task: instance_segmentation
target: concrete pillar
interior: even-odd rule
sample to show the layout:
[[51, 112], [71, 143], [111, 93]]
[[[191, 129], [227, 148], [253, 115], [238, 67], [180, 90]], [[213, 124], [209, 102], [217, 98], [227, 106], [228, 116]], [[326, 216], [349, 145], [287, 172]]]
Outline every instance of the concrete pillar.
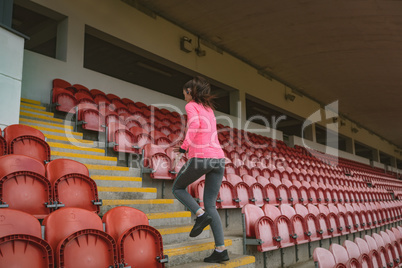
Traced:
[[372, 154], [372, 160], [375, 162], [380, 162], [380, 155], [379, 150], [373, 149]]
[[24, 36], [10, 29], [0, 26], [0, 104], [0, 127], [2, 129], [6, 126], [19, 123], [19, 116], [21, 93], [21, 85], [23, 65], [24, 45], [25, 40]]
[[[70, 66], [83, 66], [84, 60], [84, 51], [85, 29], [85, 24], [77, 18], [78, 19], [69, 17], [68, 22], [68, 27], [64, 26], [64, 23], [62, 23], [59, 29], [63, 32], [58, 33], [58, 36], [66, 36], [67, 40], [66, 45], [66, 60]], [[59, 45], [60, 49], [63, 49], [63, 46]], [[67, 31], [67, 35], [65, 32], [62, 31]]]
[[310, 140], [311, 141], [316, 142], [316, 132], [315, 125], [314, 123], [304, 129], [302, 130], [304, 131], [303, 135], [304, 139]]
[[354, 139], [348, 138], [346, 138], [346, 152], [350, 153], [351, 154], [355, 155], [355, 152]]

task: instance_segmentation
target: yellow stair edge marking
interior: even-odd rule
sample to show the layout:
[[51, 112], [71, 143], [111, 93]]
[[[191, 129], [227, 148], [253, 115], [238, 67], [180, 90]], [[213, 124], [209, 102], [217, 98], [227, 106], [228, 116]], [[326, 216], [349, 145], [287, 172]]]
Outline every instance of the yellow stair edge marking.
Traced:
[[[187, 254], [200, 251], [210, 250], [215, 249], [215, 243], [213, 242], [207, 242], [209, 243], [205, 243], [193, 245], [169, 249], [164, 249], [164, 254], [168, 255], [169, 256], [175, 256]], [[225, 242], [225, 246], [231, 246], [232, 244], [232, 240], [230, 239], [226, 239]]]
[[52, 117], [54, 116], [54, 113], [44, 111], [40, 111], [33, 109], [23, 107], [22, 106], [20, 110], [22, 111], [29, 112], [31, 112], [38, 113]]
[[40, 105], [42, 104], [38, 101], [33, 100], [24, 98], [21, 98], [22, 103], [23, 102], [39, 105]]
[[121, 171], [129, 171], [129, 168], [127, 167], [114, 166], [100, 165], [89, 164], [85, 164], [85, 165], [88, 169], [103, 170]]
[[[52, 123], [41, 121], [35, 120], [24, 118], [20, 118], [19, 121], [21, 122], [30, 123], [39, 124], [47, 126], [51, 126], [64, 129], [66, 128], [70, 130], [74, 130], [72, 129], [75, 127], [61, 124]], [[29, 126], [31, 126], [30, 124]]]
[[[103, 199], [103, 206], [110, 205], [133, 205], [160, 204], [174, 204], [174, 200], [172, 199], [145, 199], [125, 200], [119, 200], [115, 199], [111, 200], [107, 200]], [[93, 176], [90, 177], [93, 178]]]
[[129, 181], [138, 182], [142, 182], [142, 178], [140, 177], [134, 177], [116, 176], [98, 175], [94, 175], [90, 177], [94, 180], [104, 180], [121, 181]]
[[95, 148], [80, 146], [73, 145], [61, 143], [51, 142], [47, 142], [52, 149], [54, 148], [58, 148], [76, 150], [88, 151], [90, 152], [103, 153], [105, 152], [104, 149]]
[[[89, 145], [93, 145], [93, 141], [85, 140], [81, 139], [71, 138], [60, 136], [48, 134], [44, 133], [44, 134], [47, 139], [60, 140], [64, 141], [68, 141], [72, 144], [78, 143], [82, 143], [84, 145], [82, 146]], [[78, 146], [77, 144], [76, 146]]]
[[42, 106], [39, 106], [32, 104], [21, 102], [20, 105], [21, 105], [37, 109], [42, 110], [46, 110], [46, 107]]
[[36, 119], [41, 119], [55, 122], [62, 123], [63, 123], [63, 120], [61, 119], [51, 117], [43, 116], [39, 115], [26, 112], [21, 111], [20, 114], [21, 115], [22, 115], [35, 118]]
[[[158, 229], [161, 235], [175, 234], [182, 233], [188, 233], [192, 230], [193, 226], [184, 226], [180, 227], [174, 227], [170, 228]], [[210, 226], [208, 226], [203, 230], [210, 230]]]
[[[23, 123], [23, 125], [27, 125], [34, 128], [42, 131], [46, 131], [58, 133], [66, 134], [65, 130], [54, 129], [45, 127], [34, 126]], [[69, 132], [73, 135], [78, 136], [82, 138], [83, 136], [83, 134], [78, 132]]]
[[191, 212], [189, 211], [179, 211], [177, 212], [168, 212], [154, 213], [150, 213], [146, 214], [149, 220], [150, 219], [157, 219], [176, 218], [184, 218], [191, 217]]
[[156, 193], [158, 189], [154, 188], [149, 188], [131, 187], [99, 187], [99, 186], [97, 187], [99, 192], [139, 192], [152, 193]]
[[53, 156], [59, 156], [70, 157], [83, 158], [100, 160], [107, 161], [117, 161], [117, 157], [111, 157], [103, 156], [91, 155], [75, 153], [63, 152], [56, 151], [52, 151], [51, 154]]
[[242, 256], [242, 257], [235, 259], [223, 262], [220, 264], [213, 264], [205, 266], [202, 267], [207, 268], [222, 268], [220, 267], [229, 268], [233, 268], [241, 266], [250, 264], [255, 263], [255, 257], [253, 256]]

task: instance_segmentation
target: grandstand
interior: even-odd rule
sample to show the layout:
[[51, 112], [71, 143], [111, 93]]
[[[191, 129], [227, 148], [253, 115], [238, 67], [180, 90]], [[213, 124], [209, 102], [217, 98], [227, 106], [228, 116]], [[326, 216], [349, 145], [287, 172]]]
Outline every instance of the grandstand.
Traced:
[[[191, 3], [135, 0], [99, 1], [0, 0], [0, 58], [0, 267], [182, 267], [295, 267], [402, 267], [402, 154], [399, 123], [385, 119], [369, 125], [367, 117], [378, 118], [370, 113], [363, 117], [357, 108], [344, 104], [357, 97], [360, 84], [344, 79], [349, 91], [356, 85], [356, 95], [339, 96], [339, 101], [320, 96], [314, 76], [320, 86], [341, 95], [346, 93], [329, 86], [334, 70], [327, 72], [326, 81], [309, 72], [323, 73], [314, 67], [295, 75], [295, 69], [283, 70], [261, 66], [261, 61], [269, 59], [257, 43], [246, 41], [249, 14], [265, 17], [269, 8], [292, 18], [296, 10], [315, 11], [299, 2], [286, 8], [277, 3], [233, 6], [223, 13], [225, 5], [205, 2], [193, 7]], [[230, 260], [221, 264], [210, 264], [201, 262], [215, 247], [211, 230], [208, 226], [196, 239], [188, 237], [195, 217], [172, 195], [172, 186], [178, 172], [187, 160], [185, 156], [174, 166], [176, 155], [172, 148], [183, 141], [187, 119], [181, 93], [183, 84], [197, 73], [209, 78], [216, 100], [217, 134], [226, 158], [225, 173], [216, 204], [222, 219]], [[237, 35], [226, 35], [238, 41], [222, 40], [213, 27], [221, 24], [205, 14], [216, 12], [236, 25], [236, 11], [242, 22]], [[201, 177], [187, 188], [202, 208], [205, 179]], [[379, 112], [384, 118], [394, 102], [390, 101], [385, 105], [378, 99]], [[193, 20], [177, 13], [192, 10]], [[317, 2], [317, 11], [327, 10]], [[268, 49], [272, 41], [263, 37]], [[225, 30], [236, 32], [235, 28], [226, 26]], [[299, 77], [306, 74], [306, 83]], [[373, 7], [360, 4], [368, 10]], [[338, 5], [338, 12], [345, 11]]]

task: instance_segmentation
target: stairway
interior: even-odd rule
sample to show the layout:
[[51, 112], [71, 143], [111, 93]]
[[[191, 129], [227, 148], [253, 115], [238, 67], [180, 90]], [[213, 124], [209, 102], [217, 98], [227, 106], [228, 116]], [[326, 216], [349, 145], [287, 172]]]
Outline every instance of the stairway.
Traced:
[[51, 160], [62, 158], [71, 159], [85, 164], [89, 170], [91, 178], [97, 182], [99, 198], [103, 200], [100, 216], [113, 207], [122, 205], [136, 208], [146, 213], [148, 217], [150, 225], [158, 229], [163, 238], [164, 248], [164, 253], [169, 256], [169, 262], [166, 267], [188, 268], [207, 267], [255, 267], [255, 257], [242, 255], [243, 249], [243, 237], [225, 235], [225, 244], [228, 248], [231, 260], [222, 264], [209, 264], [202, 262], [203, 258], [210, 255], [214, 247], [212, 234], [208, 226], [198, 238], [190, 238], [189, 234], [193, 223], [191, 212], [184, 210], [184, 206], [175, 199], [165, 199], [157, 198], [157, 189], [150, 187], [142, 187], [141, 169], [117, 166], [117, 157], [105, 156], [105, 150], [97, 147], [99, 143], [83, 139], [83, 133], [74, 132], [72, 122], [57, 118], [50, 112], [46, 111], [46, 107], [37, 101], [26, 99], [21, 99], [20, 118], [20, 124], [31, 126], [43, 132], [51, 149]]

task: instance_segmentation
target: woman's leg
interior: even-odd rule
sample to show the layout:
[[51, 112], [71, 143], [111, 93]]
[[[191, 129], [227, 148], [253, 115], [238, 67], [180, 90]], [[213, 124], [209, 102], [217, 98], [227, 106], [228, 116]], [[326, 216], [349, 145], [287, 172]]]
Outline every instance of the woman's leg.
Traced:
[[207, 159], [211, 163], [208, 165], [214, 166], [212, 170], [206, 174], [204, 193], [204, 204], [206, 212], [212, 217], [211, 228], [214, 236], [215, 244], [218, 249], [224, 249], [224, 240], [223, 229], [221, 219], [219, 214], [216, 208], [216, 202], [219, 191], [222, 181], [224, 173], [224, 159]]
[[193, 213], [196, 214], [200, 207], [198, 203], [194, 199], [186, 190], [187, 187], [209, 171], [212, 167], [209, 166], [206, 159], [198, 158], [191, 158], [182, 168], [179, 172], [175, 181], [173, 185], [172, 191], [175, 197]]

